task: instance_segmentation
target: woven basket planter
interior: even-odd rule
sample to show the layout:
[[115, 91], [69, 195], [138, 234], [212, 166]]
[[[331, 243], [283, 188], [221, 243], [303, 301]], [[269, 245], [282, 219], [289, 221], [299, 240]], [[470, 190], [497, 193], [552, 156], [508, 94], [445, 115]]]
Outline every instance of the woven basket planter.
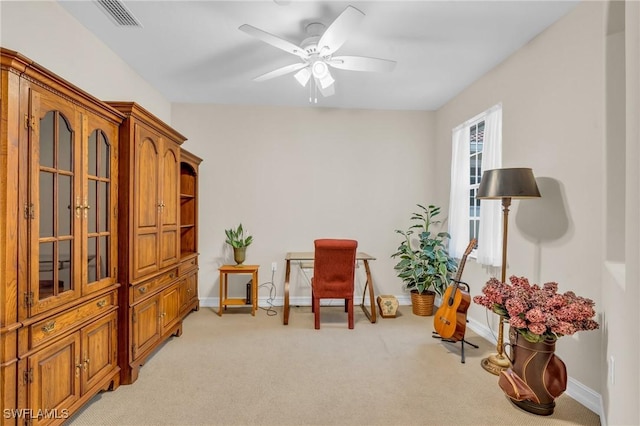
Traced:
[[435, 292], [431, 291], [427, 291], [422, 293], [412, 290], [411, 293], [412, 306], [412, 310], [413, 314], [421, 316], [429, 316], [433, 315], [433, 311], [435, 296]]

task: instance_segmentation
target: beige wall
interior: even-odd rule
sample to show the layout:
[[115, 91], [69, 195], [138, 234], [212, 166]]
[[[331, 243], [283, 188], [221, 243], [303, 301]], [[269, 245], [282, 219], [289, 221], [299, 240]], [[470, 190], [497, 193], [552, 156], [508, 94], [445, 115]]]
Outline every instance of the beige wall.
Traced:
[[[503, 167], [531, 167], [540, 184], [543, 200], [514, 201], [511, 210], [509, 230], [507, 275], [525, 276], [537, 283], [556, 281], [562, 291], [572, 290], [595, 301], [598, 313], [602, 313], [601, 292], [601, 267], [603, 263], [603, 236], [601, 230], [603, 222], [603, 112], [604, 86], [603, 3], [586, 2], [582, 4], [500, 65], [488, 73], [437, 112], [438, 175], [449, 174], [451, 128], [498, 102], [503, 104]], [[580, 333], [559, 340], [557, 351], [567, 364], [570, 376], [597, 392], [601, 389], [599, 368], [592, 367], [603, 365], [601, 351], [602, 331]], [[473, 284], [472, 293], [478, 294], [489, 275], [475, 264], [464, 277]], [[480, 324], [486, 324], [485, 311], [478, 306], [471, 306], [469, 316]], [[439, 200], [448, 200], [448, 184], [439, 187]]]
[[[605, 263], [605, 259], [638, 261], [638, 238], [637, 125], [627, 124], [627, 150], [626, 197], [615, 188], [606, 188], [606, 182], [625, 180], [614, 168], [616, 162], [605, 163], [612, 153], [619, 156], [625, 135], [613, 127], [605, 134], [605, 101], [607, 93], [615, 98], [621, 96], [619, 81], [606, 83], [605, 66], [608, 46], [609, 57], [620, 59], [620, 41], [606, 41], [607, 2], [585, 2], [500, 65], [473, 84], [439, 111], [436, 118], [439, 174], [448, 173], [451, 133], [453, 127], [498, 102], [503, 103], [503, 167], [532, 167], [540, 185], [543, 199], [515, 202], [511, 209], [508, 251], [508, 274], [525, 275], [535, 282], [557, 281], [562, 291], [572, 290], [595, 301], [601, 327], [600, 331], [579, 333], [558, 341], [557, 351], [567, 365], [570, 377], [586, 387], [574, 386], [570, 389], [581, 399], [597, 403], [598, 396], [590, 391], [601, 392], [604, 402], [604, 413], [612, 424], [637, 424], [638, 362], [637, 267], [633, 289], [627, 276], [625, 285], [624, 264]], [[627, 34], [627, 86], [629, 86], [629, 58], [633, 58], [632, 84], [638, 90], [637, 15], [632, 48]], [[465, 278], [475, 283], [475, 293], [479, 292], [489, 274], [472, 261]], [[469, 309], [470, 322], [479, 328], [486, 327], [485, 311], [476, 305]], [[612, 198], [617, 199], [622, 210], [626, 207], [627, 225], [622, 231], [619, 222], [623, 216], [605, 203]], [[634, 107], [627, 98], [626, 114], [637, 124], [637, 94]], [[616, 247], [612, 236], [627, 232], [627, 240], [617, 241], [624, 247]], [[624, 114], [624, 105], [615, 99], [611, 111]], [[620, 78], [619, 61], [617, 67], [609, 68], [610, 78]], [[449, 191], [447, 187], [439, 189], [438, 200], [447, 200]], [[608, 370], [610, 358], [615, 357], [615, 373], [612, 380]], [[609, 127], [620, 125], [619, 117], [610, 117]], [[496, 319], [494, 314], [488, 319], [495, 330]], [[612, 227], [606, 219], [619, 221]], [[609, 151], [612, 143], [617, 151]]]
[[[236, 226], [241, 221], [256, 241], [248, 248], [246, 264], [261, 264], [261, 282], [270, 281], [271, 262], [279, 263], [274, 280], [279, 305], [283, 302], [284, 258], [287, 251], [313, 251], [313, 239], [327, 237], [351, 238], [359, 240], [359, 249], [378, 258], [371, 265], [376, 292], [404, 296], [401, 283], [394, 273], [392, 255], [400, 241], [393, 229], [406, 227], [416, 204], [433, 201], [435, 182], [433, 145], [434, 113], [327, 109], [319, 108], [251, 107], [177, 104], [173, 106], [173, 122], [177, 129], [190, 135], [185, 147], [204, 159], [201, 171], [200, 294], [205, 304], [217, 303], [218, 291], [217, 268], [223, 263], [232, 262], [232, 255], [224, 240], [224, 229]], [[293, 268], [292, 295], [295, 301], [310, 304], [310, 290], [298, 268]], [[363, 273], [360, 269], [358, 286], [363, 286]], [[268, 296], [268, 290], [260, 290], [261, 300]]]
[[0, 46], [16, 51], [36, 62], [94, 96], [104, 100], [136, 101], [165, 121], [170, 122], [170, 104], [159, 92], [143, 79], [118, 56], [74, 18], [54, 0], [42, 1], [0, 1]]

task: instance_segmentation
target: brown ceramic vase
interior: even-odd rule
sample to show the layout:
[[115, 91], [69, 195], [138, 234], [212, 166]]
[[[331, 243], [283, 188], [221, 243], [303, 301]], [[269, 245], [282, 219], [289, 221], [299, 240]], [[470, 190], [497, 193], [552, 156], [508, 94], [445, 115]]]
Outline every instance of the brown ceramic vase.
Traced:
[[567, 378], [566, 367], [563, 361], [555, 355], [555, 340], [549, 340], [533, 343], [528, 341], [517, 332], [510, 333], [511, 343], [512, 371], [529, 387], [533, 394], [526, 399], [518, 400], [510, 397], [511, 401], [520, 408], [528, 412], [539, 415], [552, 415], [555, 407], [555, 399], [566, 390]]

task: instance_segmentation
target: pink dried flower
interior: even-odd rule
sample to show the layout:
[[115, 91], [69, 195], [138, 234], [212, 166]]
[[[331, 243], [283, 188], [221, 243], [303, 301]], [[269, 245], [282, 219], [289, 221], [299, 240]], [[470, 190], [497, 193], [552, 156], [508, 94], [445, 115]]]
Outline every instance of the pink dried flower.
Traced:
[[527, 305], [522, 299], [516, 298], [511, 298], [506, 301], [505, 306], [510, 317], [518, 316], [525, 313], [527, 309]]
[[535, 323], [530, 323], [528, 326], [530, 332], [537, 335], [543, 335], [547, 330], [547, 326], [543, 323], [537, 322]]
[[526, 328], [527, 324], [525, 320], [519, 317], [510, 317], [509, 322], [510, 326], [516, 328]]
[[541, 323], [544, 321], [545, 317], [544, 313], [543, 313], [542, 309], [538, 308], [539, 307], [534, 307], [526, 313], [525, 318], [529, 321], [533, 323]]
[[478, 295], [473, 298], [474, 302], [486, 307], [503, 316], [509, 320], [509, 324], [528, 340], [537, 341], [548, 339], [554, 340], [564, 335], [571, 335], [578, 331], [599, 329], [598, 323], [592, 319], [595, 315], [594, 302], [590, 299], [581, 297], [570, 291], [563, 294], [558, 294], [558, 284], [554, 282], [547, 282], [541, 287], [536, 284], [531, 285], [526, 277], [510, 276], [510, 284], [500, 282], [495, 278], [491, 278], [482, 289], [482, 295]]

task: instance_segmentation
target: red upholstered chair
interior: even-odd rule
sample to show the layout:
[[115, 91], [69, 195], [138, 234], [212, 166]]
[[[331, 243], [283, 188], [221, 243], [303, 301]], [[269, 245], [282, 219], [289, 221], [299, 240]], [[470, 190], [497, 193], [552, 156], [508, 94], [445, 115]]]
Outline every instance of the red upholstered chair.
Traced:
[[314, 265], [314, 275], [312, 279], [312, 310], [315, 315], [315, 329], [320, 329], [320, 298], [345, 299], [345, 310], [348, 314], [348, 329], [354, 329], [353, 303], [355, 268], [357, 241], [341, 239], [319, 239], [314, 241], [315, 248]]

